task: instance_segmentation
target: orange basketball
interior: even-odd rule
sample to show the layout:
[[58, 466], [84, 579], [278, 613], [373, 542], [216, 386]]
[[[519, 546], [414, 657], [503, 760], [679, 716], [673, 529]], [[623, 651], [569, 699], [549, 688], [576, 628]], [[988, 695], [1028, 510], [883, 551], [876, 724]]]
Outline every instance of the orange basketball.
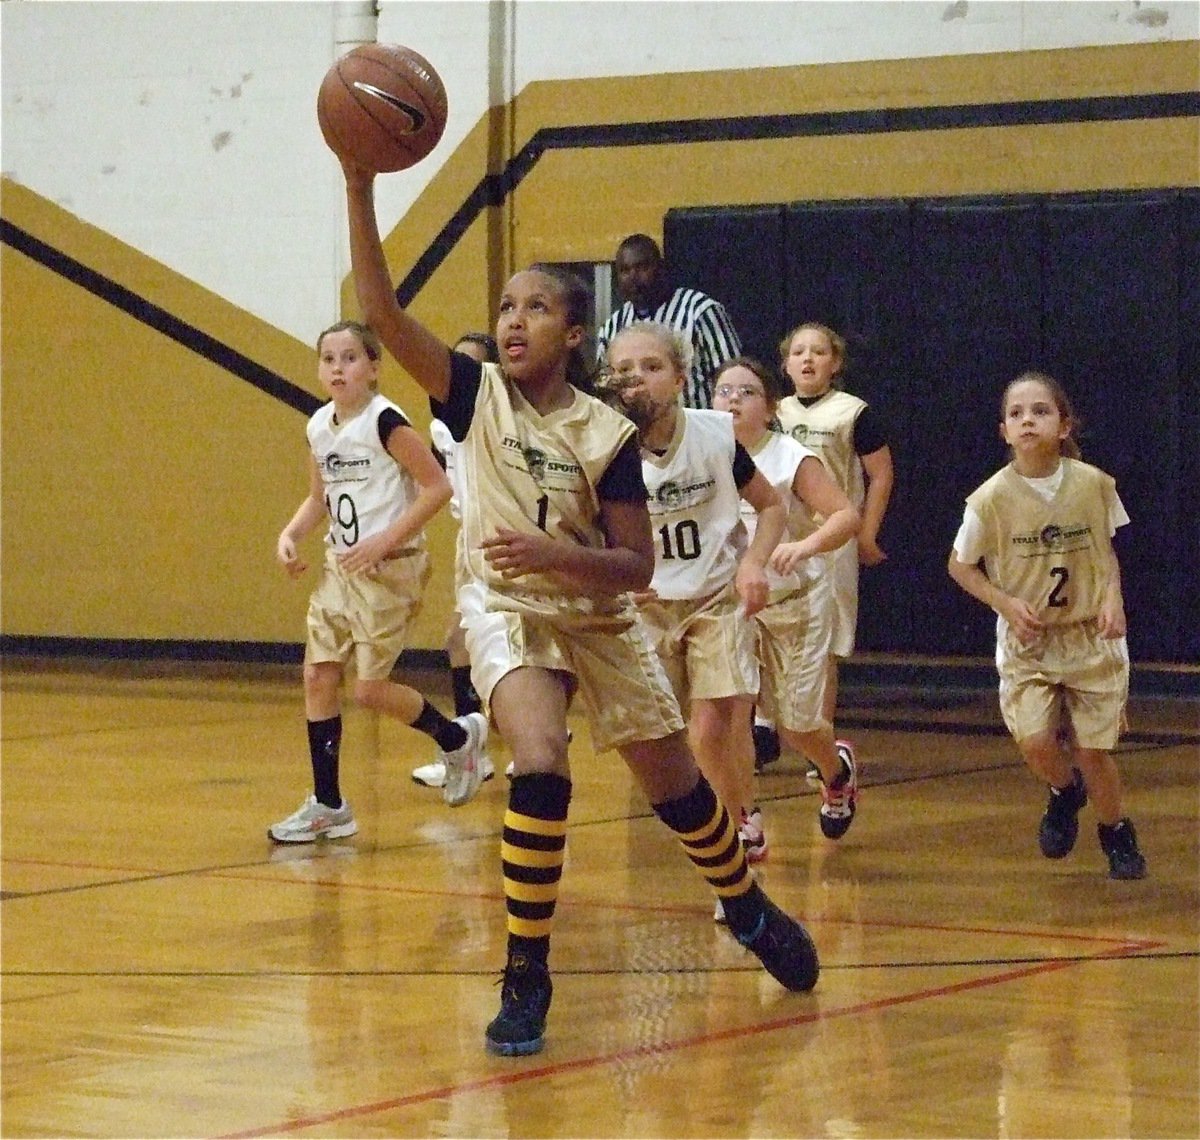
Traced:
[[447, 98], [442, 80], [428, 60], [410, 48], [400, 45], [367, 44], [356, 47], [337, 60], [322, 80], [317, 99], [317, 120], [326, 143], [337, 155], [378, 174], [407, 169], [428, 155], [439, 142], [446, 124]]

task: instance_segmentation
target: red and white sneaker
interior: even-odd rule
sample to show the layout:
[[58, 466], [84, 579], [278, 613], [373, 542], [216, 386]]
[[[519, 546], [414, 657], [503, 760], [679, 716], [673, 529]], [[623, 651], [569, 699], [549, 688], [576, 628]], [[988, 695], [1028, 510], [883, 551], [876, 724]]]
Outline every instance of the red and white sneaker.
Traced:
[[843, 773], [840, 779], [833, 786], [821, 783], [822, 804], [820, 810], [820, 822], [822, 831], [827, 839], [840, 839], [849, 828], [855, 815], [858, 795], [858, 772], [856, 759], [853, 748], [848, 742], [838, 741], [836, 747], [839, 758], [848, 774]]
[[751, 863], [759, 862], [765, 859], [768, 853], [768, 846], [763, 826], [763, 819], [761, 811], [758, 807], [753, 807], [749, 813], [743, 812], [738, 830], [747, 861]]
[[439, 757], [445, 768], [445, 777], [443, 787], [443, 799], [451, 806], [460, 806], [471, 800], [484, 780], [484, 763], [488, 729], [487, 719], [478, 711], [454, 719], [466, 731], [467, 739], [461, 747], [451, 752], [440, 752]]

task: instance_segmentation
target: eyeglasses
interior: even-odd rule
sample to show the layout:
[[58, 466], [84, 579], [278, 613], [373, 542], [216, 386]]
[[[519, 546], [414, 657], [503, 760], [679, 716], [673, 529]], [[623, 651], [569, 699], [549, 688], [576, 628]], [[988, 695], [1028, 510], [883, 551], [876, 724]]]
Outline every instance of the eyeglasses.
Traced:
[[714, 394], [719, 397], [727, 399], [735, 395], [744, 399], [755, 398], [765, 398], [765, 392], [761, 389], [746, 385], [735, 386], [729, 385], [719, 385], [715, 390]]

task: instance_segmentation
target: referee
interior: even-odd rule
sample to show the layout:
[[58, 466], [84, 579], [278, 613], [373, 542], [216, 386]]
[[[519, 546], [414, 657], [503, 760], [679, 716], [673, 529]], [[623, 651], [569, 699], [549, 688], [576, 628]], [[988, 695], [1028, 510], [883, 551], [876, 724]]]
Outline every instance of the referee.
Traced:
[[614, 262], [618, 296], [622, 302], [597, 333], [597, 361], [604, 362], [610, 342], [620, 330], [638, 321], [653, 321], [678, 330], [692, 346], [691, 368], [683, 392], [684, 405], [694, 408], [712, 408], [712, 376], [722, 363], [742, 353], [740, 339], [724, 306], [700, 290], [672, 286], [662, 254], [656, 242], [647, 235], [638, 233], [625, 237], [618, 247]]

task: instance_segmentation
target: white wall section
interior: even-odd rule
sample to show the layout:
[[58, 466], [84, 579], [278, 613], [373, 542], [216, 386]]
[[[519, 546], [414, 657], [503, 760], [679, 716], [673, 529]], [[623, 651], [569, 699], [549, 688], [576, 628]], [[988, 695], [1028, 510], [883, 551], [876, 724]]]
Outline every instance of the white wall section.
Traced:
[[[3, 174], [305, 342], [337, 315], [338, 286], [345, 267], [340, 177], [316, 127], [315, 91], [342, 38], [371, 23], [363, 5], [321, 2], [6, 2], [0, 4]], [[536, 79], [642, 74], [1192, 39], [1200, 38], [1200, 6], [1187, 0], [1100, 2], [802, 2], [624, 3], [521, 0], [385, 0], [378, 10], [380, 40], [408, 43], [435, 63], [448, 86], [450, 111], [446, 134], [431, 158], [410, 172], [381, 179], [377, 198], [385, 231], [404, 214], [438, 166], [486, 111]]]

